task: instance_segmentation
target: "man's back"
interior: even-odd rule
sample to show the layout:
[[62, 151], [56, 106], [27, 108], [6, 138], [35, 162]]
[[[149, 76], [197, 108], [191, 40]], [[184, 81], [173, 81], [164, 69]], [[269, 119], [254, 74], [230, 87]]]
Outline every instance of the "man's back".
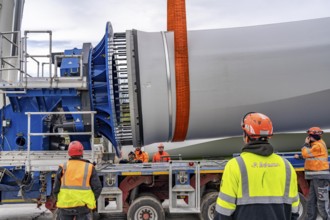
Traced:
[[243, 219], [256, 220], [296, 220], [299, 216], [298, 211], [299, 199], [296, 173], [291, 164], [285, 159], [275, 155], [273, 146], [269, 143], [269, 139], [273, 134], [273, 127], [272, 122], [269, 117], [261, 113], [255, 112], [249, 112], [243, 116], [241, 123], [241, 127], [243, 131], [243, 140], [245, 144], [242, 149], [241, 156], [232, 159], [226, 164], [222, 178], [219, 195], [217, 199], [215, 220], [239, 220]]
[[[78, 204], [83, 206], [87, 205], [91, 209], [95, 209], [95, 202], [101, 193], [102, 187], [100, 180], [95, 169], [93, 165], [88, 162], [81, 159], [69, 159], [68, 162], [60, 166], [58, 170], [55, 178], [54, 187], [53, 191], [58, 200], [56, 206], [65, 208], [70, 207], [74, 207]], [[68, 193], [67, 191], [73, 191]], [[78, 203], [74, 201], [79, 201]]]
[[[286, 172], [290, 172], [287, 175], [290, 175], [294, 170], [290, 168], [291, 166], [286, 160], [286, 162], [279, 156], [275, 154], [271, 154], [270, 156], [263, 156], [252, 153], [247, 152], [243, 152], [240, 157], [244, 160], [244, 164], [239, 164], [239, 157], [235, 159], [238, 166], [244, 166], [247, 171], [247, 179], [242, 182], [248, 181], [248, 185], [249, 187], [248, 192], [250, 197], [276, 196], [283, 196], [284, 194], [286, 181]], [[244, 175], [243, 167], [240, 167], [241, 173]]]
[[233, 219], [253, 219], [282, 220], [291, 219], [291, 210], [292, 202], [298, 199], [295, 194], [297, 185], [296, 174], [290, 163], [274, 153], [269, 156], [263, 156], [248, 152], [243, 152], [240, 157], [230, 160], [226, 166], [224, 174], [222, 178], [222, 183], [219, 196], [224, 210], [229, 212], [234, 208]]

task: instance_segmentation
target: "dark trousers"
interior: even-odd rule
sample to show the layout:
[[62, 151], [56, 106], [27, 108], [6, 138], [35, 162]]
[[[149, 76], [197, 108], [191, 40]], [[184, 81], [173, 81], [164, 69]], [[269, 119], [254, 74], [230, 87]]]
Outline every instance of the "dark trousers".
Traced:
[[59, 209], [59, 214], [60, 220], [92, 220], [92, 216], [90, 211], [81, 211], [81, 209], [78, 209], [73, 208], [69, 209]]
[[310, 184], [309, 193], [307, 201], [307, 220], [315, 220], [317, 217], [317, 213], [319, 213], [323, 220], [330, 220], [329, 205], [329, 196], [328, 192], [329, 180], [317, 179], [311, 179]]

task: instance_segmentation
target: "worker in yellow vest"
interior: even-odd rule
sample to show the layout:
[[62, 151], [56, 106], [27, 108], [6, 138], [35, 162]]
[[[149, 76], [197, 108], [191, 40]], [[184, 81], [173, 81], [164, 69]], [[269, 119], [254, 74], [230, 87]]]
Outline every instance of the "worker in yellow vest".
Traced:
[[92, 219], [91, 210], [96, 209], [96, 202], [102, 190], [102, 185], [93, 164], [88, 161], [83, 159], [83, 145], [78, 141], [74, 141], [69, 144], [68, 152], [70, 159], [65, 163], [60, 165], [55, 178], [54, 187], [53, 191], [57, 201], [56, 205], [59, 211], [60, 220], [85, 220]]
[[274, 153], [274, 149], [268, 140], [273, 134], [273, 128], [271, 120], [265, 115], [260, 113], [250, 112], [243, 117], [241, 124], [243, 131], [243, 137], [245, 144], [240, 155], [228, 161], [225, 167], [221, 182], [219, 195], [216, 202], [216, 207], [215, 220], [240, 220], [244, 219], [265, 220], [294, 220], [299, 217], [298, 210], [299, 201], [297, 179], [296, 173], [291, 164], [285, 159]]

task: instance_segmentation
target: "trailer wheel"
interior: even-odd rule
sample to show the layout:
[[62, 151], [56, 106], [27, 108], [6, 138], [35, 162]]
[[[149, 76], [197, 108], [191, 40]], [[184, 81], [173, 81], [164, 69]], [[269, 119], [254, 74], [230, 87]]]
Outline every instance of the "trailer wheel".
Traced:
[[165, 212], [161, 204], [157, 199], [152, 196], [141, 196], [134, 200], [130, 206], [128, 210], [127, 217], [128, 220], [165, 220]]
[[215, 215], [215, 213], [216, 201], [218, 196], [218, 192], [209, 192], [202, 197], [201, 204], [200, 209], [201, 207], [200, 219], [203, 220], [213, 220]]
[[299, 193], [299, 197], [300, 201], [299, 206], [299, 216], [298, 220], [304, 220], [307, 216], [307, 205], [306, 198], [302, 195], [304, 194]]
[[140, 193], [140, 195], [139, 193], [137, 197], [148, 196], [154, 197], [156, 200], [160, 201], [161, 204], [165, 201], [160, 199], [154, 194], [152, 193]]
[[158, 200], [157, 196], [154, 194], [149, 192], [146, 192], [138, 194], [137, 198], [142, 197], [149, 196], [155, 198], [157, 200]]

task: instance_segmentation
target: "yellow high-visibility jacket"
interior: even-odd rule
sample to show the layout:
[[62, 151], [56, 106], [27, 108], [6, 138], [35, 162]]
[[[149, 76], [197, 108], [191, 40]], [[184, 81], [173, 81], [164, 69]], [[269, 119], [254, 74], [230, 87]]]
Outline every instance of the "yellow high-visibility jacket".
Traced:
[[299, 199], [296, 173], [291, 164], [285, 159], [273, 153], [268, 156], [263, 156], [248, 152], [243, 152], [240, 156], [232, 159], [226, 165], [222, 178], [219, 195], [217, 199], [216, 211], [223, 216], [233, 216], [229, 219], [257, 219], [254, 217], [258, 216], [258, 219], [265, 219], [269, 220], [276, 219], [290, 219], [291, 214], [298, 212]]
[[90, 209], [96, 209], [96, 204], [95, 197], [90, 185], [90, 180], [91, 178], [93, 165], [87, 162], [79, 160], [69, 160], [68, 162], [61, 165], [63, 172], [62, 170], [61, 186], [59, 194], [58, 192], [57, 204], [56, 204], [58, 208], [71, 208], [83, 206], [87, 206]]

